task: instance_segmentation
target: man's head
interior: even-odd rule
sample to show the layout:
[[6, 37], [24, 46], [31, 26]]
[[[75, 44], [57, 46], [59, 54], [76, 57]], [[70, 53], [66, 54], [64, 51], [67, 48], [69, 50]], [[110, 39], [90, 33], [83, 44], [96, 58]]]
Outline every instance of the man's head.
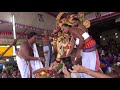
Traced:
[[33, 32], [32, 32], [28, 35], [28, 39], [32, 41], [31, 42], [35, 43], [37, 41], [38, 37], [37, 33]]
[[67, 24], [63, 24], [61, 28], [61, 29], [64, 33], [68, 33], [70, 28], [73, 26]]

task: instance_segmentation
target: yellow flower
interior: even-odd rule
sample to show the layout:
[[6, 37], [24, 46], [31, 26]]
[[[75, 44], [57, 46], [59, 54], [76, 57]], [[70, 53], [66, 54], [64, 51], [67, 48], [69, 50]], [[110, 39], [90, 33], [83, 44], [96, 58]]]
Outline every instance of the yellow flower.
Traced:
[[43, 71], [39, 74], [43, 75], [47, 74]]
[[62, 38], [58, 38], [58, 41], [62, 40], [60, 39]]

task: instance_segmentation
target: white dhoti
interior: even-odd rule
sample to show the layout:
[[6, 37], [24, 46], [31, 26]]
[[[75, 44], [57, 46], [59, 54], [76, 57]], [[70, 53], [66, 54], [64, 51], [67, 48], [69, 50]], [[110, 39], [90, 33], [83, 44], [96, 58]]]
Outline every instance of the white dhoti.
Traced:
[[[30, 70], [28, 61], [27, 61], [24, 59], [18, 56], [16, 56], [18, 68], [19, 68], [21, 75], [22, 78], [30, 78]], [[43, 68], [42, 62], [39, 60], [30, 60], [31, 68], [32, 68], [32, 72], [33, 72], [38, 69]], [[33, 49], [34, 57], [39, 57], [39, 55], [37, 49], [36, 44], [33, 44]], [[34, 78], [34, 76], [32, 73], [32, 78]]]
[[46, 59], [45, 63], [45, 67], [49, 67], [50, 59], [50, 50], [49, 45], [45, 45], [44, 47], [43, 45], [43, 51], [46, 52], [47, 51], [49, 53], [44, 53], [45, 59]]
[[[32, 68], [32, 72], [34, 72], [34, 71], [39, 69], [44, 67], [43, 66], [43, 65], [41, 61], [39, 60], [32, 60], [30, 61]], [[33, 44], [33, 47], [34, 57], [39, 57], [38, 51], [36, 45], [37, 44]], [[34, 77], [34, 75], [32, 73], [33, 76], [31, 77]]]
[[30, 78], [30, 73], [29, 66], [27, 62], [27, 61], [22, 58], [18, 56], [16, 56], [16, 57], [18, 68], [20, 72], [22, 78]]
[[[97, 63], [97, 60], [99, 60], [99, 55], [98, 57], [97, 51], [93, 51], [91, 52], [82, 52], [82, 66], [83, 66], [94, 71], [96, 71], [97, 64], [96, 66]], [[80, 73], [80, 77], [83, 78], [95, 78], [91, 76], [84, 73]]]
[[71, 73], [71, 78], [80, 78], [80, 73]]

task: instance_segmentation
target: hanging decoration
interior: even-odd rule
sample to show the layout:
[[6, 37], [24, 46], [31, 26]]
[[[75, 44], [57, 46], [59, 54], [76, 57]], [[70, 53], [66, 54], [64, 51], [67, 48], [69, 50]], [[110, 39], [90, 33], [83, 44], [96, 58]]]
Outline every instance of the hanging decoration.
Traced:
[[[39, 31], [44, 29], [40, 28], [39, 28], [31, 26], [21, 24], [15, 23], [15, 27], [18, 28], [25, 29], [32, 30], [35, 31], [33, 30]], [[1, 20], [0, 19], [0, 24], [5, 24], [12, 25], [12, 23], [7, 21]]]
[[[0, 38], [11, 38], [13, 37], [13, 33], [11, 32], [0, 32]], [[26, 38], [28, 34], [22, 34], [22, 37]], [[22, 33], [16, 33], [16, 34], [18, 38], [21, 34]], [[9, 37], [9, 36], [10, 36], [11, 37]]]
[[[11, 44], [15, 41], [13, 39], [0, 39], [0, 44]], [[24, 39], [21, 39], [17, 41], [19, 42], [17, 43], [25, 41]]]

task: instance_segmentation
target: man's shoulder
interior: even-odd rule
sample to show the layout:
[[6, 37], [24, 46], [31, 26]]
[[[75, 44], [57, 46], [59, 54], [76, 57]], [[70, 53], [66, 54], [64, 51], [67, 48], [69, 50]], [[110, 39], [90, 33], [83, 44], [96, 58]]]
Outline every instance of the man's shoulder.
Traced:
[[28, 46], [28, 43], [26, 42], [24, 42], [20, 45], [23, 47], [24, 46]]
[[74, 27], [70, 28], [71, 33], [72, 32], [75, 32], [80, 33], [78, 32], [82, 33], [81, 29], [80, 29], [76, 27]]
[[77, 27], [71, 27], [71, 29], [77, 30], [81, 30]]

